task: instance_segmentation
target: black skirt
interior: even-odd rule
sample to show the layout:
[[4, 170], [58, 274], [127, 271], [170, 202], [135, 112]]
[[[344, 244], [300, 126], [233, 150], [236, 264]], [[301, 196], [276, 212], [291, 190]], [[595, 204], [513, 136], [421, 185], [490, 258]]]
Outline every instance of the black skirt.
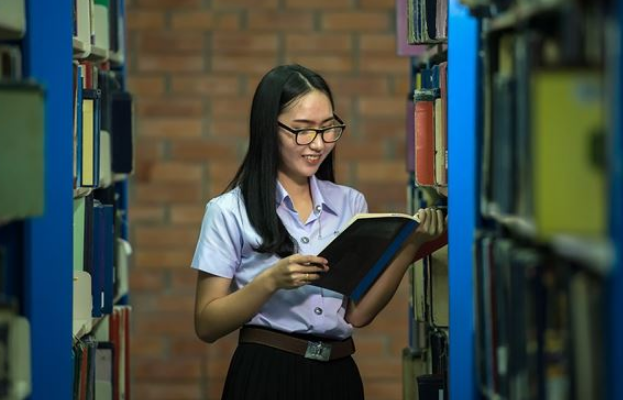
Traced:
[[302, 356], [255, 343], [239, 343], [231, 361], [221, 400], [364, 400], [363, 385], [359, 371], [352, 357], [348, 357], [326, 362], [307, 359]]

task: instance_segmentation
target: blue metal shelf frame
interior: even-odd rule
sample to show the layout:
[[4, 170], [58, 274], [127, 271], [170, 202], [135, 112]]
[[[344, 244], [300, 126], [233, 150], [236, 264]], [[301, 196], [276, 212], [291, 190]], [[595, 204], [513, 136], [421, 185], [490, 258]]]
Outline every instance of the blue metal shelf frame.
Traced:
[[610, 209], [611, 221], [611, 235], [615, 245], [616, 263], [610, 282], [608, 303], [610, 308], [609, 313], [611, 325], [609, 330], [608, 351], [610, 357], [607, 376], [608, 382], [608, 393], [607, 398], [612, 399], [623, 400], [623, 381], [620, 374], [623, 369], [623, 320], [621, 313], [623, 306], [623, 117], [620, 112], [623, 102], [623, 0], [617, 0], [616, 5], [616, 11], [618, 27], [618, 33], [615, 65], [613, 69], [615, 77], [615, 86], [613, 114], [614, 119], [613, 142], [611, 148], [611, 158], [613, 167], [611, 189], [611, 205]]
[[472, 400], [476, 398], [476, 382], [474, 348], [473, 258], [472, 251], [475, 235], [477, 206], [476, 143], [477, 139], [476, 130], [478, 28], [476, 20], [469, 15], [469, 11], [456, 0], [449, 0], [449, 41], [448, 52], [449, 92], [448, 117], [449, 181], [449, 246], [450, 355], [449, 388], [450, 400]]
[[26, 0], [27, 22], [27, 32], [24, 42], [24, 59], [26, 76], [33, 78], [44, 86], [46, 91], [45, 112], [45, 212], [43, 216], [29, 220], [25, 223], [25, 233], [24, 310], [31, 323], [32, 400], [72, 399], [73, 366], [72, 361], [72, 297], [73, 288], [72, 263], [73, 176], [72, 97], [72, 2], [68, 0]]

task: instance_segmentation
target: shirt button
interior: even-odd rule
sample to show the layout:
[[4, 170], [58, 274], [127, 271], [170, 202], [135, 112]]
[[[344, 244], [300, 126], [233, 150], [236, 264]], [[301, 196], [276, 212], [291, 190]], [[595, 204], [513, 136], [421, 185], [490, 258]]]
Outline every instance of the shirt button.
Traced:
[[314, 309], [314, 313], [317, 315], [321, 315], [323, 312], [323, 310], [321, 308], [317, 307]]
[[322, 207], [320, 206], [322, 205], [317, 205], [315, 208], [316, 213], [320, 213]]
[[300, 239], [302, 243], [306, 244], [309, 243], [309, 238], [307, 237], [303, 237]]

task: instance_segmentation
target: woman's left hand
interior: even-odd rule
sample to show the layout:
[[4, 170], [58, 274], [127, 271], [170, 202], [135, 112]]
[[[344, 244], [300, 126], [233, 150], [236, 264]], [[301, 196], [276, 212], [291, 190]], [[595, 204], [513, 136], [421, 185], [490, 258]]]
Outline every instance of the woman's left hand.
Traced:
[[420, 224], [413, 235], [413, 239], [416, 243], [421, 244], [435, 239], [442, 235], [447, 227], [447, 217], [444, 216], [441, 210], [432, 208], [418, 209], [418, 215], [420, 222]]

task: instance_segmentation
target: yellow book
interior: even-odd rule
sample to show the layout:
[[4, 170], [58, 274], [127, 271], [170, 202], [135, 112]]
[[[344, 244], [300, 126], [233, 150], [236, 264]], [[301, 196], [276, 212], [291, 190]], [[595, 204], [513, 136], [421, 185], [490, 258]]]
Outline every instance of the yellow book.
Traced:
[[532, 139], [534, 206], [535, 222], [538, 234], [542, 238], [547, 239], [559, 234], [583, 236], [600, 236], [606, 233], [607, 202], [603, 135], [605, 128], [605, 109], [603, 87], [599, 75], [589, 70], [565, 70], [561, 71], [543, 71], [535, 73], [532, 79]]
[[82, 105], [82, 113], [83, 117], [82, 124], [82, 149], [81, 168], [81, 186], [86, 186], [88, 187], [95, 186], [94, 159], [94, 100], [84, 98]]

